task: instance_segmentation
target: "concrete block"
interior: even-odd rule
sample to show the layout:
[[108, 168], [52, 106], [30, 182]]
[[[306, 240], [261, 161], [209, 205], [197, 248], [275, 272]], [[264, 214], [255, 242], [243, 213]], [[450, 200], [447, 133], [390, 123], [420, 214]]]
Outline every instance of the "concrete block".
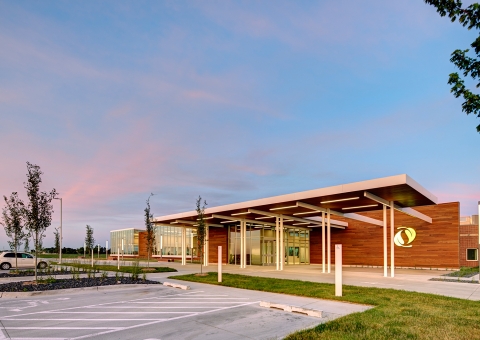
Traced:
[[283, 304], [274, 303], [263, 301], [261, 301], [260, 304], [261, 307], [272, 308], [282, 310], [286, 312], [292, 312], [304, 314], [314, 317], [322, 318], [322, 311], [300, 307], [287, 305]]
[[174, 287], [172, 288], [177, 288], [185, 290], [189, 290], [191, 289], [190, 286], [184, 285], [168, 282], [164, 282], [163, 285], [165, 286]]

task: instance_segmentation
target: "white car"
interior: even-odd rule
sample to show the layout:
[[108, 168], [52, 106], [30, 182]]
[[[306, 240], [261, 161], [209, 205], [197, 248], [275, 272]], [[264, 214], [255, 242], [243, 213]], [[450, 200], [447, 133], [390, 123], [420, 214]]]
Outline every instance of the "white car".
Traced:
[[[17, 262], [16, 261], [14, 252], [2, 252], [0, 255], [0, 269], [4, 270], [8, 270], [13, 267], [18, 263], [18, 268], [29, 268], [27, 267], [34, 268], [35, 266], [35, 257], [30, 254], [21, 252], [17, 252]], [[37, 268], [42, 269], [46, 268], [49, 265], [44, 261], [39, 261], [37, 264]]]

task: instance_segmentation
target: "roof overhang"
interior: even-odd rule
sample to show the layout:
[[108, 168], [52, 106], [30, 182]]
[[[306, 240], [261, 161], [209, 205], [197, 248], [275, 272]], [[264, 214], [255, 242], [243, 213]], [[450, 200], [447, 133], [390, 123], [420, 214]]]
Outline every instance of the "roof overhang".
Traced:
[[[383, 209], [384, 203], [393, 202], [395, 209], [431, 223], [431, 219], [411, 208], [417, 206], [430, 205], [438, 203], [436, 197], [407, 175], [394, 176], [305, 191], [209, 208], [205, 209], [206, 223], [220, 225], [223, 221], [224, 225], [229, 221], [218, 216], [229, 216], [232, 222], [242, 220], [257, 221], [266, 225], [274, 223], [277, 215], [283, 216], [287, 219], [294, 220], [303, 219], [304, 227], [314, 227], [322, 223], [317, 219], [328, 210], [331, 214], [363, 221], [381, 226], [383, 222], [360, 215], [361, 212]], [[175, 224], [177, 220], [196, 222], [197, 218], [196, 210], [182, 213], [158, 217], [154, 219], [157, 224]], [[293, 227], [295, 223], [285, 223]]]

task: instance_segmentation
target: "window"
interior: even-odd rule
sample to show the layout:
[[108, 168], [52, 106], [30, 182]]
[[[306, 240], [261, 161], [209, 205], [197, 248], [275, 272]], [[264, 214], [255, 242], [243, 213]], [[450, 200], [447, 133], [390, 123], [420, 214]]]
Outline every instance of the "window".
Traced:
[[467, 249], [467, 261], [477, 261], [478, 259], [478, 249], [473, 248], [471, 249]]
[[22, 253], [21, 256], [23, 258], [31, 259], [34, 257], [28, 254]]
[[3, 256], [6, 258], [15, 258], [15, 253], [7, 253]]

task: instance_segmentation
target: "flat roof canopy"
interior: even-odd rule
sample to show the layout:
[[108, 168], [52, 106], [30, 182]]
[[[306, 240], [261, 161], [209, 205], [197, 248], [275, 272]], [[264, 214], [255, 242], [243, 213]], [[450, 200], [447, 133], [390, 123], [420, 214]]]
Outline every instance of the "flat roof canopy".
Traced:
[[[205, 211], [206, 223], [211, 226], [222, 226], [229, 221], [244, 219], [248, 222], [275, 226], [275, 217], [282, 215], [286, 220], [285, 227], [312, 227], [319, 226], [321, 220], [309, 218], [317, 217], [328, 208], [331, 214], [364, 221], [374, 224], [382, 225], [380, 221], [365, 217], [358, 213], [375, 210], [379, 210], [393, 201], [395, 209], [431, 223], [430, 218], [412, 209], [410, 207], [437, 204], [437, 198], [406, 174], [328, 187], [232, 204], [208, 208]], [[189, 225], [194, 227], [197, 222], [197, 211], [190, 211], [154, 218], [155, 223], [165, 225]], [[347, 223], [333, 220], [331, 224], [335, 227], [347, 227]]]

